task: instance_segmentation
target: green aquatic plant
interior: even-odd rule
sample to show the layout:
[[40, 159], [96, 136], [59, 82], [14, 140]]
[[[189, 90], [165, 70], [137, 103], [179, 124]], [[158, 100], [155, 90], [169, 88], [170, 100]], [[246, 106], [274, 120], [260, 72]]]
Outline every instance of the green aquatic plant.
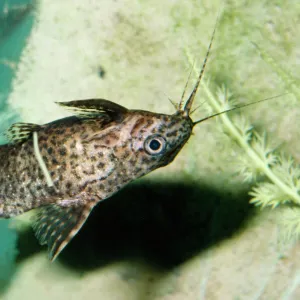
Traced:
[[288, 90], [292, 97], [291, 98], [295, 101], [297, 101], [297, 99], [300, 99], [300, 90], [298, 86], [298, 84], [291, 74], [276, 62], [276, 61], [268, 52], [264, 50], [260, 47], [257, 44], [253, 43], [261, 57], [272, 69], [274, 71], [284, 84], [285, 88]]
[[[252, 198], [249, 202], [261, 208], [272, 207], [270, 208], [283, 207], [287, 208], [283, 212], [284, 215], [281, 221], [283, 228], [281, 236], [284, 241], [296, 240], [300, 235], [300, 168], [295, 162], [293, 158], [277, 150], [277, 147], [268, 142], [266, 133], [261, 134], [254, 129], [247, 119], [241, 115], [236, 119], [229, 114], [221, 114], [219, 117], [221, 121], [221, 130], [225, 133], [242, 148], [245, 155], [240, 155], [238, 166], [239, 172], [247, 182], [256, 182], [249, 194]], [[229, 90], [224, 87], [218, 88], [216, 93], [213, 92], [208, 81], [203, 79], [201, 83], [206, 99], [205, 105], [210, 113], [218, 113], [233, 107], [235, 101], [231, 101], [232, 95]], [[297, 98], [300, 94], [289, 75], [264, 53], [263, 56], [275, 68], [277, 73], [292, 91], [293, 95]], [[196, 75], [199, 69], [192, 62], [191, 55], [188, 50], [186, 52], [189, 62], [192, 66]]]

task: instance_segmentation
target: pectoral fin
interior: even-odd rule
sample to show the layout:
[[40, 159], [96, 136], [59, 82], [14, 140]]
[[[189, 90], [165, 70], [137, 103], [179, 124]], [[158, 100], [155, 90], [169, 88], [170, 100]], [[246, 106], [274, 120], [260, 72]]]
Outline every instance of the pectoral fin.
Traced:
[[90, 213], [95, 203], [91, 202], [83, 205], [66, 206], [62, 206], [57, 204], [52, 204], [41, 208], [37, 216], [37, 218], [33, 226], [35, 234], [41, 245], [48, 244], [49, 260], [54, 261], [59, 254], [63, 249], [70, 241], [76, 234], [80, 229], [86, 220]]

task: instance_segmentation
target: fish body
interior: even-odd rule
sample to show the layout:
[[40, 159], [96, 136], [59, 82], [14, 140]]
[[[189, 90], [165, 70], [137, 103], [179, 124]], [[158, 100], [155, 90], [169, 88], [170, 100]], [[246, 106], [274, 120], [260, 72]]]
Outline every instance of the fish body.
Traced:
[[[172, 161], [191, 135], [193, 122], [187, 114], [186, 118], [180, 113], [169, 115], [137, 110], [129, 110], [112, 102], [101, 99], [90, 99], [78, 101], [65, 102], [60, 104], [76, 111], [77, 115], [65, 118], [43, 125], [20, 123], [15, 124], [8, 130], [7, 135], [11, 140], [9, 144], [0, 146], [0, 217], [6, 218], [15, 216], [35, 208], [41, 208], [34, 226], [36, 233], [42, 244], [47, 243], [50, 248], [50, 256], [53, 260], [62, 249], [83, 224], [92, 208], [99, 202], [108, 198], [130, 182], [160, 167], [167, 165]], [[44, 174], [36, 156], [33, 140], [33, 132], [37, 133], [39, 151], [54, 185], [49, 187]]]
[[[144, 111], [127, 111], [122, 117], [114, 120], [102, 115], [93, 118], [71, 117], [58, 120], [35, 128], [37, 133], [40, 151], [54, 184], [54, 188], [47, 186], [44, 176], [35, 156], [34, 151], [32, 137], [22, 143], [4, 145], [0, 146], [0, 202], [2, 206], [1, 214], [5, 217], [11, 217], [40, 206], [57, 202], [58, 197], [62, 199], [68, 198], [72, 199], [83, 193], [97, 196], [101, 200], [109, 197], [129, 182], [155, 169], [171, 162], [181, 147], [182, 142], [177, 142], [188, 138], [192, 128], [192, 123], [187, 123], [184, 131], [180, 130], [180, 125], [177, 117], [152, 113]], [[149, 154], [145, 149], [144, 144], [146, 139], [156, 138], [163, 135], [168, 140], [162, 153]], [[179, 135], [184, 135], [179, 139]]]

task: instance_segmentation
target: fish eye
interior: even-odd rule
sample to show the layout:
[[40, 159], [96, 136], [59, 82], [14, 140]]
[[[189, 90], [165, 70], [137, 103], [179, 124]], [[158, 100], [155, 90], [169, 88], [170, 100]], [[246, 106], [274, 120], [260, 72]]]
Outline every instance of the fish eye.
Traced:
[[144, 143], [144, 147], [147, 153], [151, 155], [157, 155], [163, 153], [166, 147], [166, 141], [162, 136], [158, 135], [154, 135], [147, 137], [147, 138]]

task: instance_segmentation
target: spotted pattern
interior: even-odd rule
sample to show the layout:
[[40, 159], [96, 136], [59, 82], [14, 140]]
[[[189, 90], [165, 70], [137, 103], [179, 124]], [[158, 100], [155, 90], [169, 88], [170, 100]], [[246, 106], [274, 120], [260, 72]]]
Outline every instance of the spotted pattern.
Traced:
[[[0, 217], [8, 218], [22, 213], [32, 209], [43, 207], [35, 226], [39, 240], [48, 244], [51, 258], [55, 258], [80, 228], [88, 216], [92, 208], [98, 202], [111, 196], [131, 181], [171, 162], [191, 135], [193, 124], [190, 118], [186, 118], [179, 114], [169, 115], [157, 114], [145, 111], [129, 110], [123, 108], [116, 118], [104, 116], [82, 117], [75, 116], [62, 119], [43, 125], [33, 127], [38, 134], [39, 149], [55, 187], [48, 187], [47, 183], [36, 159], [34, 153], [32, 138], [28, 132], [28, 139], [24, 141], [0, 146]], [[149, 136], [155, 134], [163, 136], [166, 141], [166, 148], [164, 154], [152, 156], [145, 151], [144, 142]], [[69, 199], [70, 207], [60, 209], [60, 204]], [[71, 218], [66, 222], [67, 215]]]

